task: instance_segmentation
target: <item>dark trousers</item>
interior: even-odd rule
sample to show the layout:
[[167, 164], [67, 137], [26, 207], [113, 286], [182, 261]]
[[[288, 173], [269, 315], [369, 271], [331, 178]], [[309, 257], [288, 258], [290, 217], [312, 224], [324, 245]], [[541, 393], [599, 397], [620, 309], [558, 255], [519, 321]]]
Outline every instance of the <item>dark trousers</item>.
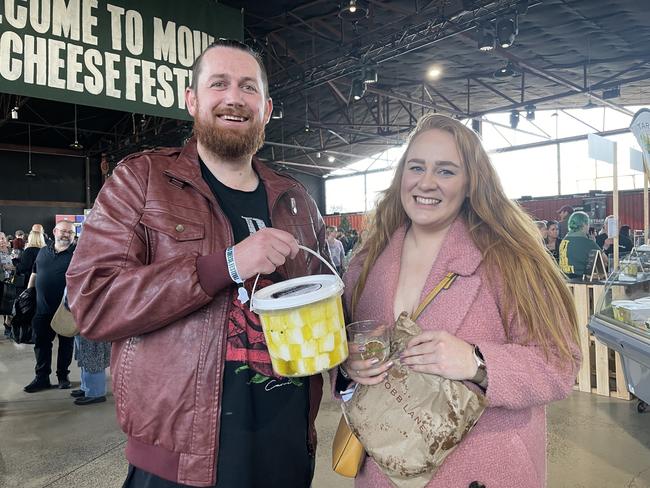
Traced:
[[[43, 314], [37, 312], [32, 321], [32, 326], [34, 337], [34, 348], [36, 360], [36, 365], [35, 369], [36, 377], [45, 381], [49, 381], [49, 377], [52, 371], [51, 366], [53, 342], [56, 335], [50, 324], [54, 314]], [[68, 377], [69, 372], [69, 367], [72, 361], [74, 342], [74, 338], [58, 335], [59, 346], [58, 350], [56, 375], [60, 379]]]

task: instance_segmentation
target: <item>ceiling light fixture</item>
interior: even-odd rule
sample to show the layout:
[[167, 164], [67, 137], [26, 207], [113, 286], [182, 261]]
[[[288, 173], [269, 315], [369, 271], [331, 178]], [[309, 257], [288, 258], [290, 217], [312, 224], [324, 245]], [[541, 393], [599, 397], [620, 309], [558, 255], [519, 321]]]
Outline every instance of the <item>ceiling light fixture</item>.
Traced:
[[16, 120], [19, 118], [19, 114], [18, 112], [19, 108], [17, 105], [13, 107], [11, 111], [11, 119]]
[[75, 103], [74, 108], [74, 135], [75, 139], [74, 141], [69, 147], [73, 148], [71, 149], [79, 150], [83, 149], [83, 145], [80, 144], [78, 140], [77, 125], [77, 106]]
[[620, 91], [620, 87], [616, 87], [606, 90], [605, 89], [602, 93], [602, 98], [605, 99], [611, 99], [619, 97], [621, 93]]
[[512, 46], [518, 33], [518, 23], [517, 16], [510, 18], [502, 18], [497, 22], [496, 31], [498, 43], [502, 48], [508, 48]]
[[495, 71], [493, 75], [496, 78], [506, 78], [514, 76], [517, 72], [512, 62], [508, 61], [505, 65]]
[[32, 172], [31, 155], [32, 155], [31, 150], [31, 124], [28, 124], [28, 171], [25, 175], [25, 176], [30, 177], [36, 177], [36, 173]]
[[440, 78], [442, 74], [442, 70], [440, 66], [434, 65], [435, 66], [431, 66], [427, 72], [427, 77], [431, 80], [435, 80]]
[[519, 117], [519, 112], [515, 110], [512, 110], [510, 114], [510, 125], [512, 129], [516, 129], [518, 125], [520, 116]]
[[495, 47], [495, 43], [494, 28], [492, 24], [485, 24], [478, 27], [478, 48], [480, 51], [487, 52], [493, 50]]
[[364, 95], [366, 90], [366, 86], [364, 82], [359, 78], [355, 78], [352, 82], [350, 97], [356, 101], [360, 100]]
[[331, 155], [329, 156], [328, 157], [328, 162], [330, 163], [334, 163], [335, 161], [335, 157]]
[[338, 15], [341, 19], [353, 22], [356, 22], [365, 18], [368, 16], [368, 9], [365, 3], [361, 0], [350, 0], [343, 4], [340, 9]]
[[372, 84], [377, 83], [378, 79], [377, 70], [374, 68], [367, 67], [362, 70], [362, 76], [364, 83], [368, 84]]
[[530, 104], [525, 106], [526, 114], [526, 119], [530, 121], [536, 120], [535, 119], [535, 115], [536, 107], [534, 104]]

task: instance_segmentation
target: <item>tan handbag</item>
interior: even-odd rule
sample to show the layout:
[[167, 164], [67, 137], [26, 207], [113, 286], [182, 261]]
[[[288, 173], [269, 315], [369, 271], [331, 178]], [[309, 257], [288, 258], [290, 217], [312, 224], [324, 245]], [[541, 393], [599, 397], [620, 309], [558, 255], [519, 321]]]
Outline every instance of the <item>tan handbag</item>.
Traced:
[[334, 471], [343, 476], [352, 478], [356, 477], [359, 471], [365, 457], [365, 452], [363, 446], [357, 438], [352, 432], [344, 416], [342, 414], [332, 445], [332, 467]]
[[[346, 420], [344, 415], [342, 415], [332, 445], [332, 469], [339, 474], [346, 477], [355, 478], [358, 474], [366, 454], [364, 447], [351, 430]], [[458, 275], [450, 273], [429, 293], [418, 307], [413, 316], [417, 317], [436, 296], [444, 289], [449, 288]]]
[[51, 322], [51, 328], [59, 335], [67, 337], [72, 337], [80, 333], [76, 325], [73, 317], [70, 311], [65, 307], [64, 298], [57, 309]]

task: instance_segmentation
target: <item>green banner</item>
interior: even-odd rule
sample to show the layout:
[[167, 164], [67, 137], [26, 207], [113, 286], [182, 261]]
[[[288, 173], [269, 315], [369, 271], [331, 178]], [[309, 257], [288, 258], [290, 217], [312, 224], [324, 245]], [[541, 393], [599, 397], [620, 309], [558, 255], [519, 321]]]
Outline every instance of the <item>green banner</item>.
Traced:
[[0, 0], [0, 92], [178, 119], [189, 119], [184, 102], [184, 91], [191, 81], [191, 67], [197, 56], [216, 38], [243, 39], [243, 17], [239, 11], [207, 0], [178, 1], [172, 0], [113, 0], [109, 2], [102, 0]]

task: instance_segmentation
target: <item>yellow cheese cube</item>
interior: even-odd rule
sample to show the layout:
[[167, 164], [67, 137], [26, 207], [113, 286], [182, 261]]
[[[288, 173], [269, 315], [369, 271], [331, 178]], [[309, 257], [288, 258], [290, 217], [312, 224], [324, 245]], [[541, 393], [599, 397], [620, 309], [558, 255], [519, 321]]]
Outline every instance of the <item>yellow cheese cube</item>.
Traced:
[[318, 356], [318, 344], [316, 340], [312, 340], [306, 342], [301, 345], [301, 358], [312, 358]]
[[287, 361], [291, 360], [291, 356], [290, 347], [288, 344], [281, 343], [277, 345], [276, 352], [275, 356], [279, 359], [286, 361]]
[[318, 340], [318, 349], [320, 353], [330, 352], [335, 349], [335, 338], [334, 334], [330, 333]]
[[316, 357], [315, 363], [315, 367], [316, 371], [322, 371], [330, 368], [330, 363], [331, 365], [329, 354], [321, 354]]
[[304, 341], [301, 328], [291, 328], [286, 331], [286, 337], [287, 335], [286, 341], [290, 344], [302, 344]]
[[324, 336], [328, 333], [328, 329], [327, 324], [323, 321], [319, 322], [317, 322], [312, 325], [311, 330], [312, 337], [316, 338], [320, 338]]

